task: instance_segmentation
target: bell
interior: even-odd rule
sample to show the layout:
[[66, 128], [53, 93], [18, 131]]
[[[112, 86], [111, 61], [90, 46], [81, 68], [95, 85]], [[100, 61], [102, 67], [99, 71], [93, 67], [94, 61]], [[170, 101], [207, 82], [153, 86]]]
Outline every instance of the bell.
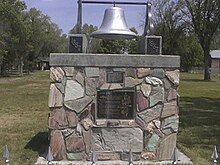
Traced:
[[118, 7], [112, 7], [107, 9], [106, 8], [104, 16], [103, 21], [99, 29], [91, 34], [91, 37], [102, 39], [131, 39], [135, 37], [136, 35], [134, 32], [130, 31], [128, 27], [127, 26], [124, 15], [124, 10]]

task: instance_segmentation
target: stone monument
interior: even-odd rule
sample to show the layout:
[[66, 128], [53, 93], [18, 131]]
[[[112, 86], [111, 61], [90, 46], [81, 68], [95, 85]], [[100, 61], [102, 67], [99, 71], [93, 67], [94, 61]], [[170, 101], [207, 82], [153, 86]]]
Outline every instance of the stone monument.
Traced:
[[[173, 152], [176, 146], [176, 138], [178, 130], [179, 120], [178, 112], [179, 108], [178, 95], [180, 56], [161, 55], [161, 38], [154, 40], [146, 37], [147, 52], [143, 54], [98, 54], [76, 53], [52, 53], [50, 56], [50, 77], [51, 81], [48, 105], [50, 109], [49, 124], [50, 145], [53, 156], [55, 160], [89, 161], [93, 161], [92, 155], [94, 152], [98, 161], [103, 161], [102, 164], [106, 161], [128, 161], [132, 153], [132, 161], [144, 161], [148, 160], [152, 161], [171, 160]], [[125, 32], [128, 28], [123, 27], [123, 35], [120, 31], [114, 29], [115, 23], [107, 26], [112, 28], [106, 31], [107, 24], [103, 22], [102, 29], [94, 34], [94, 36], [116, 38], [120, 37], [127, 38], [132, 37], [133, 33]], [[107, 12], [105, 19], [113, 17], [116, 9], [122, 16], [121, 9], [112, 8], [113, 13]], [[154, 49], [153, 43], [160, 44], [159, 50]]]

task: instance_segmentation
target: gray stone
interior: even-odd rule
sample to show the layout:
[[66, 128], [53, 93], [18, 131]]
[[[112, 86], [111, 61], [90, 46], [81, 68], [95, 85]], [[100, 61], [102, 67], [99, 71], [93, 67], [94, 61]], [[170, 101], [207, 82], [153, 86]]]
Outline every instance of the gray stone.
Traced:
[[[81, 112], [78, 116], [80, 121], [87, 117], [88, 117], [89, 113], [90, 113], [87, 107], [86, 109]], [[89, 105], [88, 107], [90, 107]]]
[[146, 77], [145, 80], [146, 83], [154, 86], [162, 86], [163, 84], [163, 83], [159, 78], [153, 77]]
[[167, 101], [169, 102], [169, 101], [177, 99], [177, 90], [173, 88], [169, 88], [171, 89], [168, 91]]
[[153, 69], [152, 71], [152, 75], [153, 77], [164, 78], [165, 77], [165, 73], [163, 69]]
[[180, 85], [179, 84], [179, 77], [180, 73], [179, 70], [175, 70], [173, 71], [166, 71], [166, 73], [165, 74], [168, 79], [176, 86]]
[[153, 134], [150, 138], [146, 146], [148, 151], [152, 152], [156, 152], [157, 147], [158, 143], [158, 142], [160, 138], [157, 134]]
[[159, 118], [162, 110], [162, 105], [157, 105], [153, 107], [137, 114], [144, 122], [145, 120], [145, 123], [148, 123], [153, 120]]
[[91, 96], [95, 95], [96, 93], [96, 87], [97, 79], [95, 78], [87, 78], [85, 79], [86, 89], [86, 95]]
[[142, 83], [143, 81], [143, 79], [135, 79], [131, 77], [125, 77], [125, 87], [134, 87]]
[[163, 119], [161, 125], [162, 132], [167, 135], [174, 133], [176, 133], [178, 130], [179, 120], [179, 116], [177, 115], [175, 116], [173, 116]]
[[136, 70], [133, 68], [126, 68], [125, 75], [127, 77], [129, 77], [136, 78]]
[[177, 102], [175, 101], [171, 101], [173, 102], [164, 103], [164, 106], [161, 114], [161, 118], [163, 118], [171, 116], [177, 114]]
[[80, 84], [82, 84], [80, 85], [84, 87], [84, 81], [85, 79], [83, 73], [82, 73], [79, 71], [78, 71], [75, 77], [75, 80]]
[[64, 109], [62, 108], [56, 108], [52, 110], [50, 114], [49, 121], [49, 128], [52, 129], [60, 129], [65, 128], [69, 125], [68, 124], [66, 113]]
[[176, 138], [177, 134], [175, 133], [173, 134], [172, 134], [168, 136], [167, 136], [160, 140], [158, 152], [158, 160], [168, 160], [172, 159], [173, 152], [175, 147], [176, 147]]
[[58, 161], [61, 160], [65, 159], [65, 145], [64, 140], [62, 134], [60, 130], [53, 130], [55, 131], [51, 131], [50, 136], [50, 145], [52, 153], [54, 160]]
[[137, 71], [137, 76], [138, 78], [142, 78], [150, 75], [151, 73], [151, 69], [149, 68], [138, 68]]
[[85, 69], [86, 77], [90, 77], [88, 78], [95, 77], [99, 77], [99, 68], [97, 67], [85, 67]]
[[68, 110], [67, 112], [66, 110], [66, 114], [69, 128], [70, 127], [76, 127], [78, 122], [78, 118], [75, 112], [71, 111]]
[[93, 128], [93, 138], [96, 146], [95, 147], [96, 151], [102, 151], [121, 152], [129, 152], [129, 151], [131, 147], [132, 152], [141, 152], [143, 149], [143, 133], [141, 129], [139, 128], [112, 128], [109, 127], [105, 128]]
[[88, 104], [92, 102], [93, 98], [93, 97], [86, 96], [83, 98], [71, 101], [68, 101], [64, 102], [64, 105], [71, 110], [76, 111], [74, 112], [79, 113], [86, 107], [87, 107]]
[[162, 87], [153, 87], [151, 93], [150, 98], [149, 96], [150, 107], [154, 106], [155, 105], [160, 102], [164, 102], [164, 88]]
[[180, 58], [179, 56], [169, 55], [149, 55], [131, 54], [127, 55], [119, 54], [98, 54], [78, 53], [80, 54], [72, 53], [51, 53], [50, 56], [50, 65], [53, 66], [79, 66], [83, 67], [83, 66], [104, 67], [118, 67], [123, 68], [128, 66], [131, 67], [154, 67], [163, 68], [167, 67], [172, 68], [178, 68], [180, 65]]
[[145, 98], [142, 92], [137, 92], [137, 96], [136, 101], [138, 109], [138, 112], [140, 112], [148, 108], [149, 104], [147, 98]]
[[66, 77], [72, 77], [74, 74], [74, 67], [63, 67], [63, 69], [66, 75]]
[[99, 72], [99, 76], [98, 80], [97, 87], [101, 87], [102, 85], [106, 83], [106, 79], [107, 75], [106, 74], [106, 70], [104, 68], [100, 68]]
[[164, 88], [167, 90], [171, 88], [172, 84], [171, 83], [167, 78], [166, 76], [163, 80], [164, 84]]
[[84, 141], [82, 136], [77, 136], [76, 134], [72, 134], [65, 139], [67, 152], [72, 153], [81, 152], [85, 150], [85, 148]]
[[50, 78], [51, 82], [61, 82], [64, 77], [64, 70], [63, 72], [62, 68], [58, 67], [51, 67], [50, 70]]
[[65, 88], [63, 84], [61, 83], [55, 83], [56, 86], [59, 91], [63, 94], [64, 94], [65, 90]]
[[147, 84], [141, 84], [140, 88], [145, 97], [149, 97], [149, 96], [151, 92], [151, 85]]
[[61, 92], [57, 89], [55, 84], [51, 84], [50, 87], [49, 98], [48, 105], [50, 108], [55, 107], [61, 107], [63, 104], [63, 96]]
[[84, 97], [84, 92], [85, 94], [84, 88], [77, 82], [73, 80], [67, 80], [67, 82], [65, 90], [65, 95], [64, 100], [65, 102], [68, 101], [74, 100]]
[[80, 153], [67, 153], [67, 159], [70, 160], [78, 160], [79, 161], [84, 159], [84, 153], [82, 152], [78, 152]]
[[126, 72], [126, 69], [128, 68], [113, 68], [113, 71], [116, 72]]
[[[119, 155], [121, 155], [120, 160], [127, 161], [129, 161], [130, 158], [130, 154], [128, 153], [124, 153], [124, 152]], [[136, 154], [138, 153], [132, 153], [132, 155], [133, 161], [137, 161], [141, 159], [141, 157], [140, 153]]]

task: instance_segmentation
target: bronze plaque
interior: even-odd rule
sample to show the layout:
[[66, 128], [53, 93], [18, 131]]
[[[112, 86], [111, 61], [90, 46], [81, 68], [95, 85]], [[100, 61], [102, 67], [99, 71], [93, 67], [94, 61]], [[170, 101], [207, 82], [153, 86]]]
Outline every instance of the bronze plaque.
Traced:
[[134, 117], [134, 93], [136, 92], [128, 90], [130, 91], [112, 90], [114, 91], [106, 90], [102, 90], [97, 92], [97, 118], [102, 119], [133, 119]]

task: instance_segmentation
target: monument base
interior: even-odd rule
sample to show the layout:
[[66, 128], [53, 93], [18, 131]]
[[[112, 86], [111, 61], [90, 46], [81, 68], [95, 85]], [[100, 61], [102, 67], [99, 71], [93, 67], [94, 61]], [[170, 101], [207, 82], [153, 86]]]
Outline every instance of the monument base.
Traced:
[[[86, 165], [90, 165], [93, 163], [90, 161], [68, 161], [62, 160], [64, 161], [53, 161], [52, 163], [55, 165]], [[136, 165], [163, 165], [172, 164], [172, 161], [149, 161], [145, 160], [147, 161], [133, 161], [133, 164]], [[193, 163], [189, 157], [188, 157], [183, 153], [178, 150], [177, 149], [178, 164], [183, 164], [181, 165], [187, 164], [185, 165], [193, 164]], [[97, 160], [96, 165], [128, 165], [128, 161], [98, 161]], [[48, 162], [43, 157], [39, 157], [35, 165], [47, 165]]]

